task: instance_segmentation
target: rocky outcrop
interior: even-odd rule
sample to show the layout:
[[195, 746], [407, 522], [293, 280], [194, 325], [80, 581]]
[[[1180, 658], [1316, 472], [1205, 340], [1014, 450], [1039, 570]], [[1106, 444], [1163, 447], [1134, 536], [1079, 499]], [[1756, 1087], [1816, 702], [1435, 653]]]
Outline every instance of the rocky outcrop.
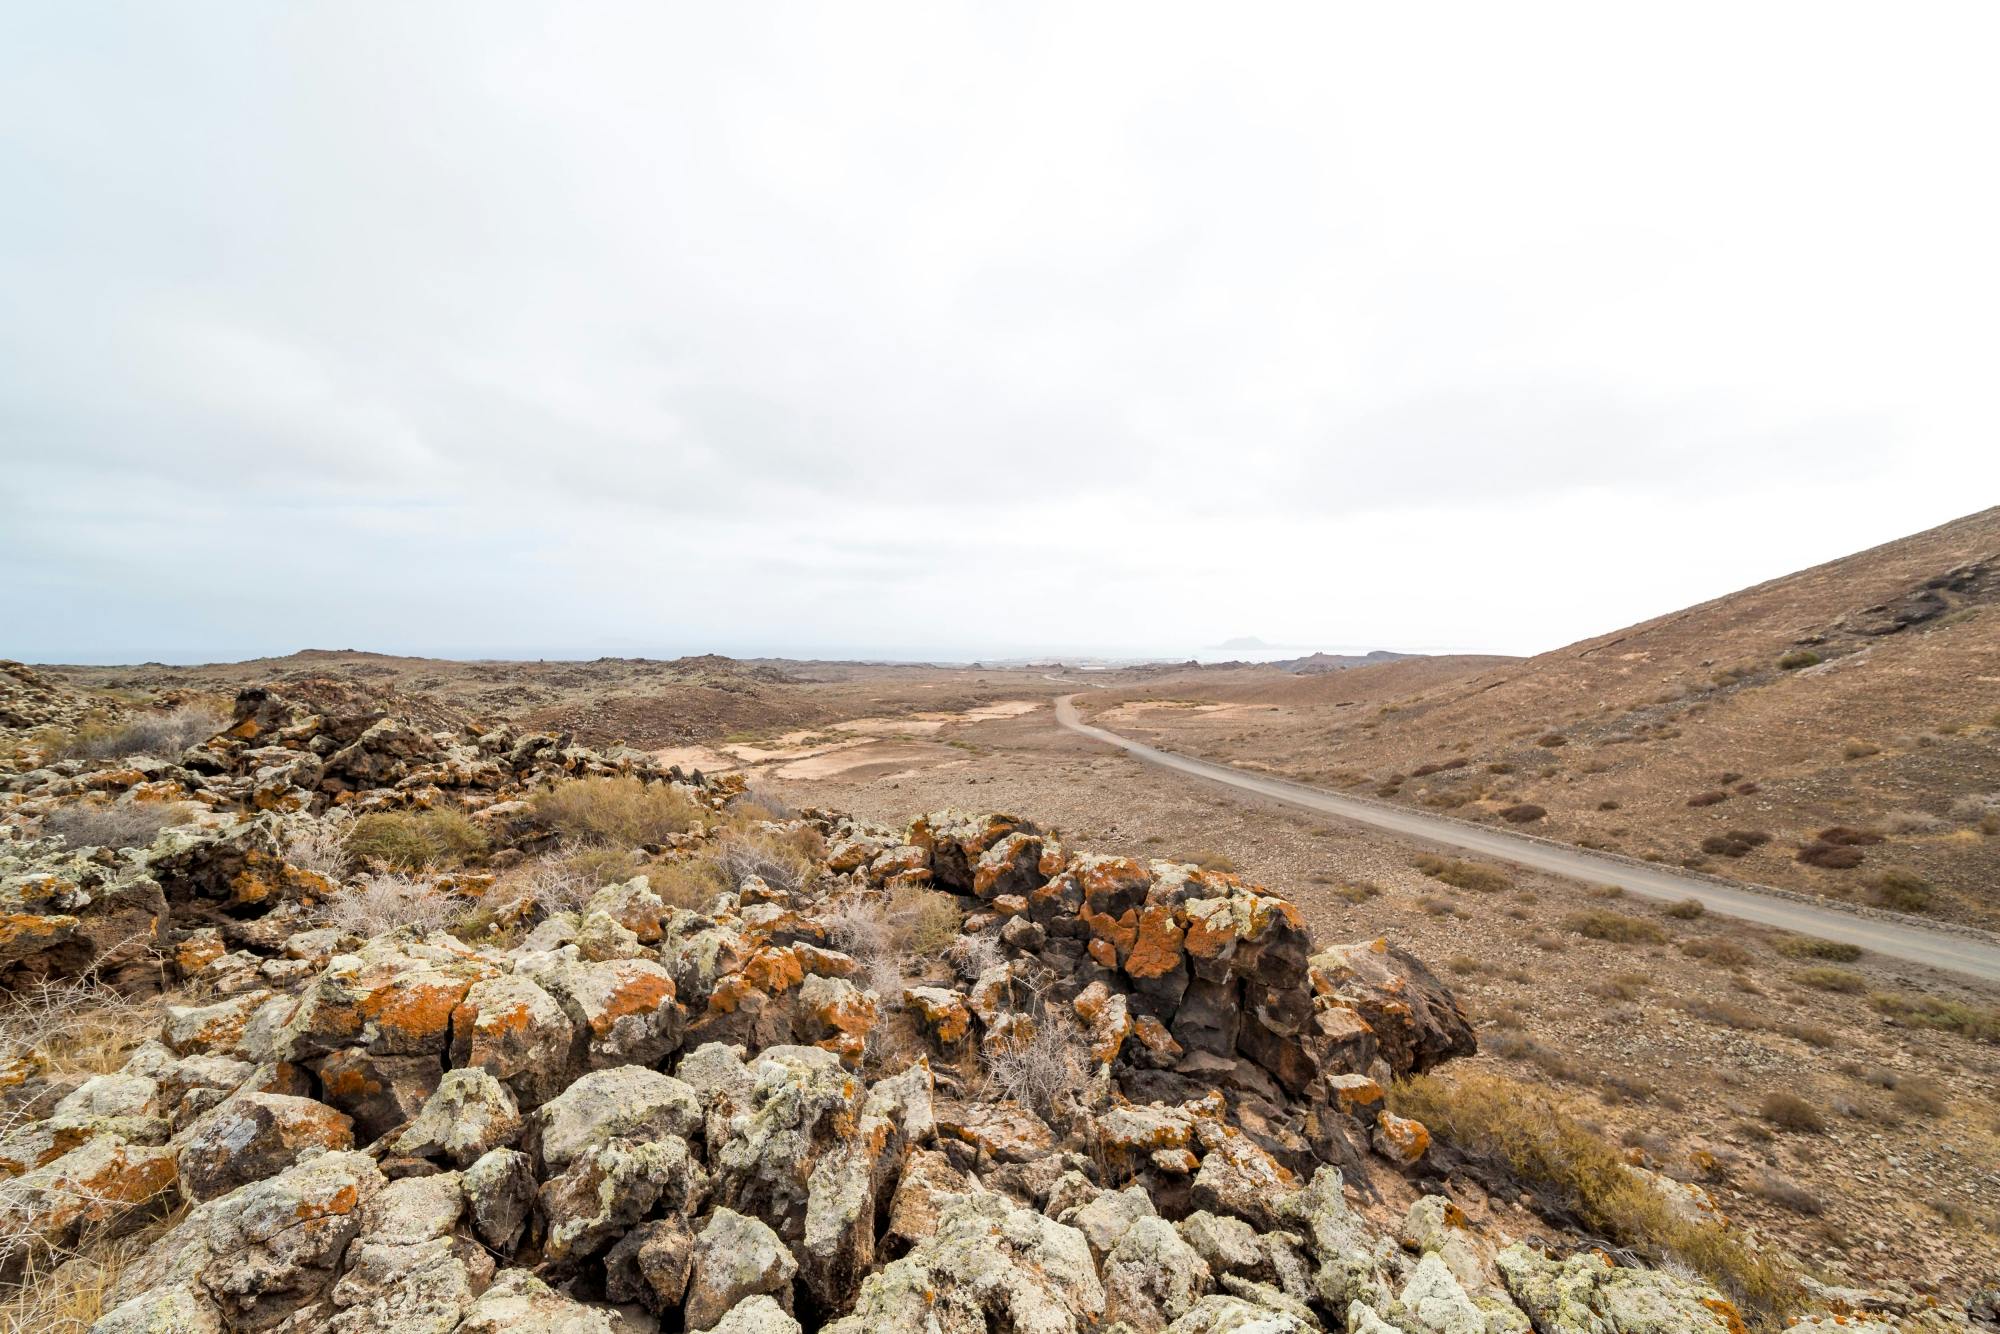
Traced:
[[[1401, 1334], [1623, 1334], [1741, 1328], [1725, 1296], [1685, 1277], [1615, 1263], [1598, 1251], [1482, 1234], [1443, 1196], [1423, 1197], [1398, 1221], [1368, 1177], [1424, 1179], [1428, 1129], [1387, 1109], [1387, 1084], [1474, 1050], [1471, 1028], [1448, 988], [1408, 954], [1377, 938], [1317, 947], [1292, 904], [1231, 874], [1078, 852], [1016, 815], [938, 812], [897, 830], [812, 811], [768, 827], [771, 836], [813, 835], [827, 850], [805, 877], [736, 875], [697, 909], [669, 906], [643, 876], [602, 887], [577, 912], [541, 911], [481, 946], [410, 926], [362, 941], [319, 926], [289, 905], [311, 893], [282, 854], [290, 824], [450, 789], [475, 809], [495, 809], [537, 777], [618, 769], [552, 738], [473, 729], [444, 736], [402, 719], [333, 717], [269, 693], [245, 692], [230, 728], [161, 772], [210, 812], [131, 859], [80, 857], [53, 876], [85, 893], [89, 862], [120, 884], [151, 883], [169, 907], [153, 928], [204, 994], [177, 997], [122, 1071], [19, 1095], [38, 1114], [0, 1138], [7, 1234], [29, 1239], [14, 1262], [147, 1221], [184, 1202], [188, 1211], [119, 1277], [97, 1334], [149, 1331], [612, 1331], [661, 1327], [746, 1334], [828, 1329], [844, 1334], [1359, 1331]], [[950, 948], [898, 959], [853, 926], [912, 894], [946, 896], [963, 925]], [[63, 772], [40, 771], [15, 805], [82, 799]], [[728, 789], [684, 783], [713, 809]], [[493, 826], [535, 838], [514, 810]]]

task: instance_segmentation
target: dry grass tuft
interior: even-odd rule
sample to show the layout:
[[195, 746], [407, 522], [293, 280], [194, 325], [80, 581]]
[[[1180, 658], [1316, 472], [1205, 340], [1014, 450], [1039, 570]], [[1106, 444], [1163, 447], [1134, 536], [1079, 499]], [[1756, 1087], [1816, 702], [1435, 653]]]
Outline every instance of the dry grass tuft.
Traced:
[[1875, 1010], [1909, 1026], [1937, 1029], [1988, 1042], [2000, 1042], [2000, 1010], [1932, 996], [1878, 991], [1870, 996], [1870, 1004]]
[[677, 786], [669, 783], [647, 784], [634, 777], [606, 777], [569, 780], [539, 793], [532, 799], [536, 812], [563, 836], [580, 841], [611, 844], [626, 847], [662, 845], [671, 836], [706, 826], [709, 812]]
[[404, 926], [414, 926], [422, 935], [447, 930], [467, 911], [467, 904], [448, 895], [429, 882], [401, 873], [374, 873], [362, 875], [353, 886], [329, 897], [319, 910], [322, 922], [367, 940]]
[[42, 818], [42, 834], [60, 836], [71, 848], [102, 847], [118, 849], [149, 846], [162, 830], [184, 823], [193, 818], [193, 808], [181, 803], [129, 802], [121, 805], [99, 806], [80, 803], [52, 810]]
[[166, 712], [142, 714], [119, 721], [87, 721], [62, 747], [64, 757], [93, 760], [114, 759], [143, 755], [174, 761], [189, 747], [211, 738], [227, 721], [219, 709], [197, 703]]
[[1780, 954], [1788, 958], [1803, 959], [1807, 958], [1837, 963], [1853, 962], [1861, 957], [1863, 950], [1857, 945], [1801, 935], [1787, 935], [1773, 942], [1773, 948]]
[[1759, 1112], [1762, 1119], [1784, 1130], [1800, 1133], [1824, 1133], [1827, 1123], [1819, 1109], [1806, 1099], [1796, 1094], [1781, 1090], [1769, 1092], [1762, 1101]]
[[485, 835], [464, 812], [454, 808], [444, 807], [425, 810], [369, 812], [355, 820], [345, 839], [345, 851], [352, 862], [386, 871], [419, 872], [432, 867], [462, 865], [467, 859], [485, 852], [489, 844]]
[[1448, 858], [1431, 854], [1421, 854], [1413, 860], [1412, 865], [1424, 874], [1457, 888], [1479, 892], [1499, 892], [1512, 888], [1513, 881], [1499, 868], [1483, 863]]
[[1464, 1070], [1454, 1076], [1424, 1075], [1398, 1082], [1391, 1090], [1390, 1105], [1399, 1114], [1413, 1117], [1462, 1151], [1494, 1162], [1535, 1193], [1578, 1217], [1587, 1228], [1655, 1259], [1685, 1263], [1759, 1318], [1779, 1324], [1801, 1299], [1796, 1276], [1781, 1262], [1725, 1227], [1689, 1220], [1627, 1168], [1617, 1149], [1530, 1085], [1499, 1075]]
[[1664, 944], [1668, 938], [1666, 932], [1654, 922], [1607, 910], [1591, 909], [1568, 914], [1561, 922], [1564, 929], [1592, 939], [1618, 944]]

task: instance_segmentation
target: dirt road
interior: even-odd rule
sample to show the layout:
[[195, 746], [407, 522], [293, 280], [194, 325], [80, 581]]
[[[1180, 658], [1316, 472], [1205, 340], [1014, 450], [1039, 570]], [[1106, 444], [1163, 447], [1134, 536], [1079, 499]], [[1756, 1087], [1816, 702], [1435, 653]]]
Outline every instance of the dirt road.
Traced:
[[1616, 885], [1630, 893], [1659, 900], [1699, 900], [1709, 911], [1766, 926], [1854, 944], [1879, 954], [1991, 982], [2000, 982], [2000, 945], [1980, 937], [1936, 930], [1899, 919], [1871, 916], [1807, 902], [1779, 892], [1730, 885], [1663, 866], [1610, 857], [1548, 841], [1383, 803], [1336, 794], [1290, 781], [1164, 751], [1082, 721], [1069, 694], [1056, 700], [1056, 719], [1066, 728], [1129, 752], [1138, 759], [1304, 809], [1335, 816], [1433, 845], [1488, 857], [1595, 884]]

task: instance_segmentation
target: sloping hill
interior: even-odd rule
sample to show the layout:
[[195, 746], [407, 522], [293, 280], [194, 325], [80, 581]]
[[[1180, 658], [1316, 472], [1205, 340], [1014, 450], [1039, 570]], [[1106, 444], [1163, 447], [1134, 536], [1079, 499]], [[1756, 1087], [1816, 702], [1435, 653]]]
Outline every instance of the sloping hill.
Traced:
[[1182, 683], [1088, 700], [1101, 722], [1182, 749], [1481, 819], [1512, 818], [1533, 832], [1741, 878], [2000, 925], [2000, 507], [1907, 538], [1527, 660], [1414, 680], [1442, 660], [1420, 660], [1289, 682], [1235, 684], [1204, 692]]

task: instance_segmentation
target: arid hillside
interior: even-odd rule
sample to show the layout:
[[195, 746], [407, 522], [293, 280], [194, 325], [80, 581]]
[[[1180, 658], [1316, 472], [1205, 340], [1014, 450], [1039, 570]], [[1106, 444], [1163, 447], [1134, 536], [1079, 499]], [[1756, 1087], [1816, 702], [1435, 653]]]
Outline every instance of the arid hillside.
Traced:
[[1734, 877], [1992, 926], [2000, 914], [2000, 536], [2000, 508], [1528, 660], [1424, 659], [1304, 679], [1267, 671], [1213, 679], [1196, 672], [1090, 693], [1082, 702], [1098, 723], [1172, 748], [1481, 820], [1513, 823], [1536, 834]]

